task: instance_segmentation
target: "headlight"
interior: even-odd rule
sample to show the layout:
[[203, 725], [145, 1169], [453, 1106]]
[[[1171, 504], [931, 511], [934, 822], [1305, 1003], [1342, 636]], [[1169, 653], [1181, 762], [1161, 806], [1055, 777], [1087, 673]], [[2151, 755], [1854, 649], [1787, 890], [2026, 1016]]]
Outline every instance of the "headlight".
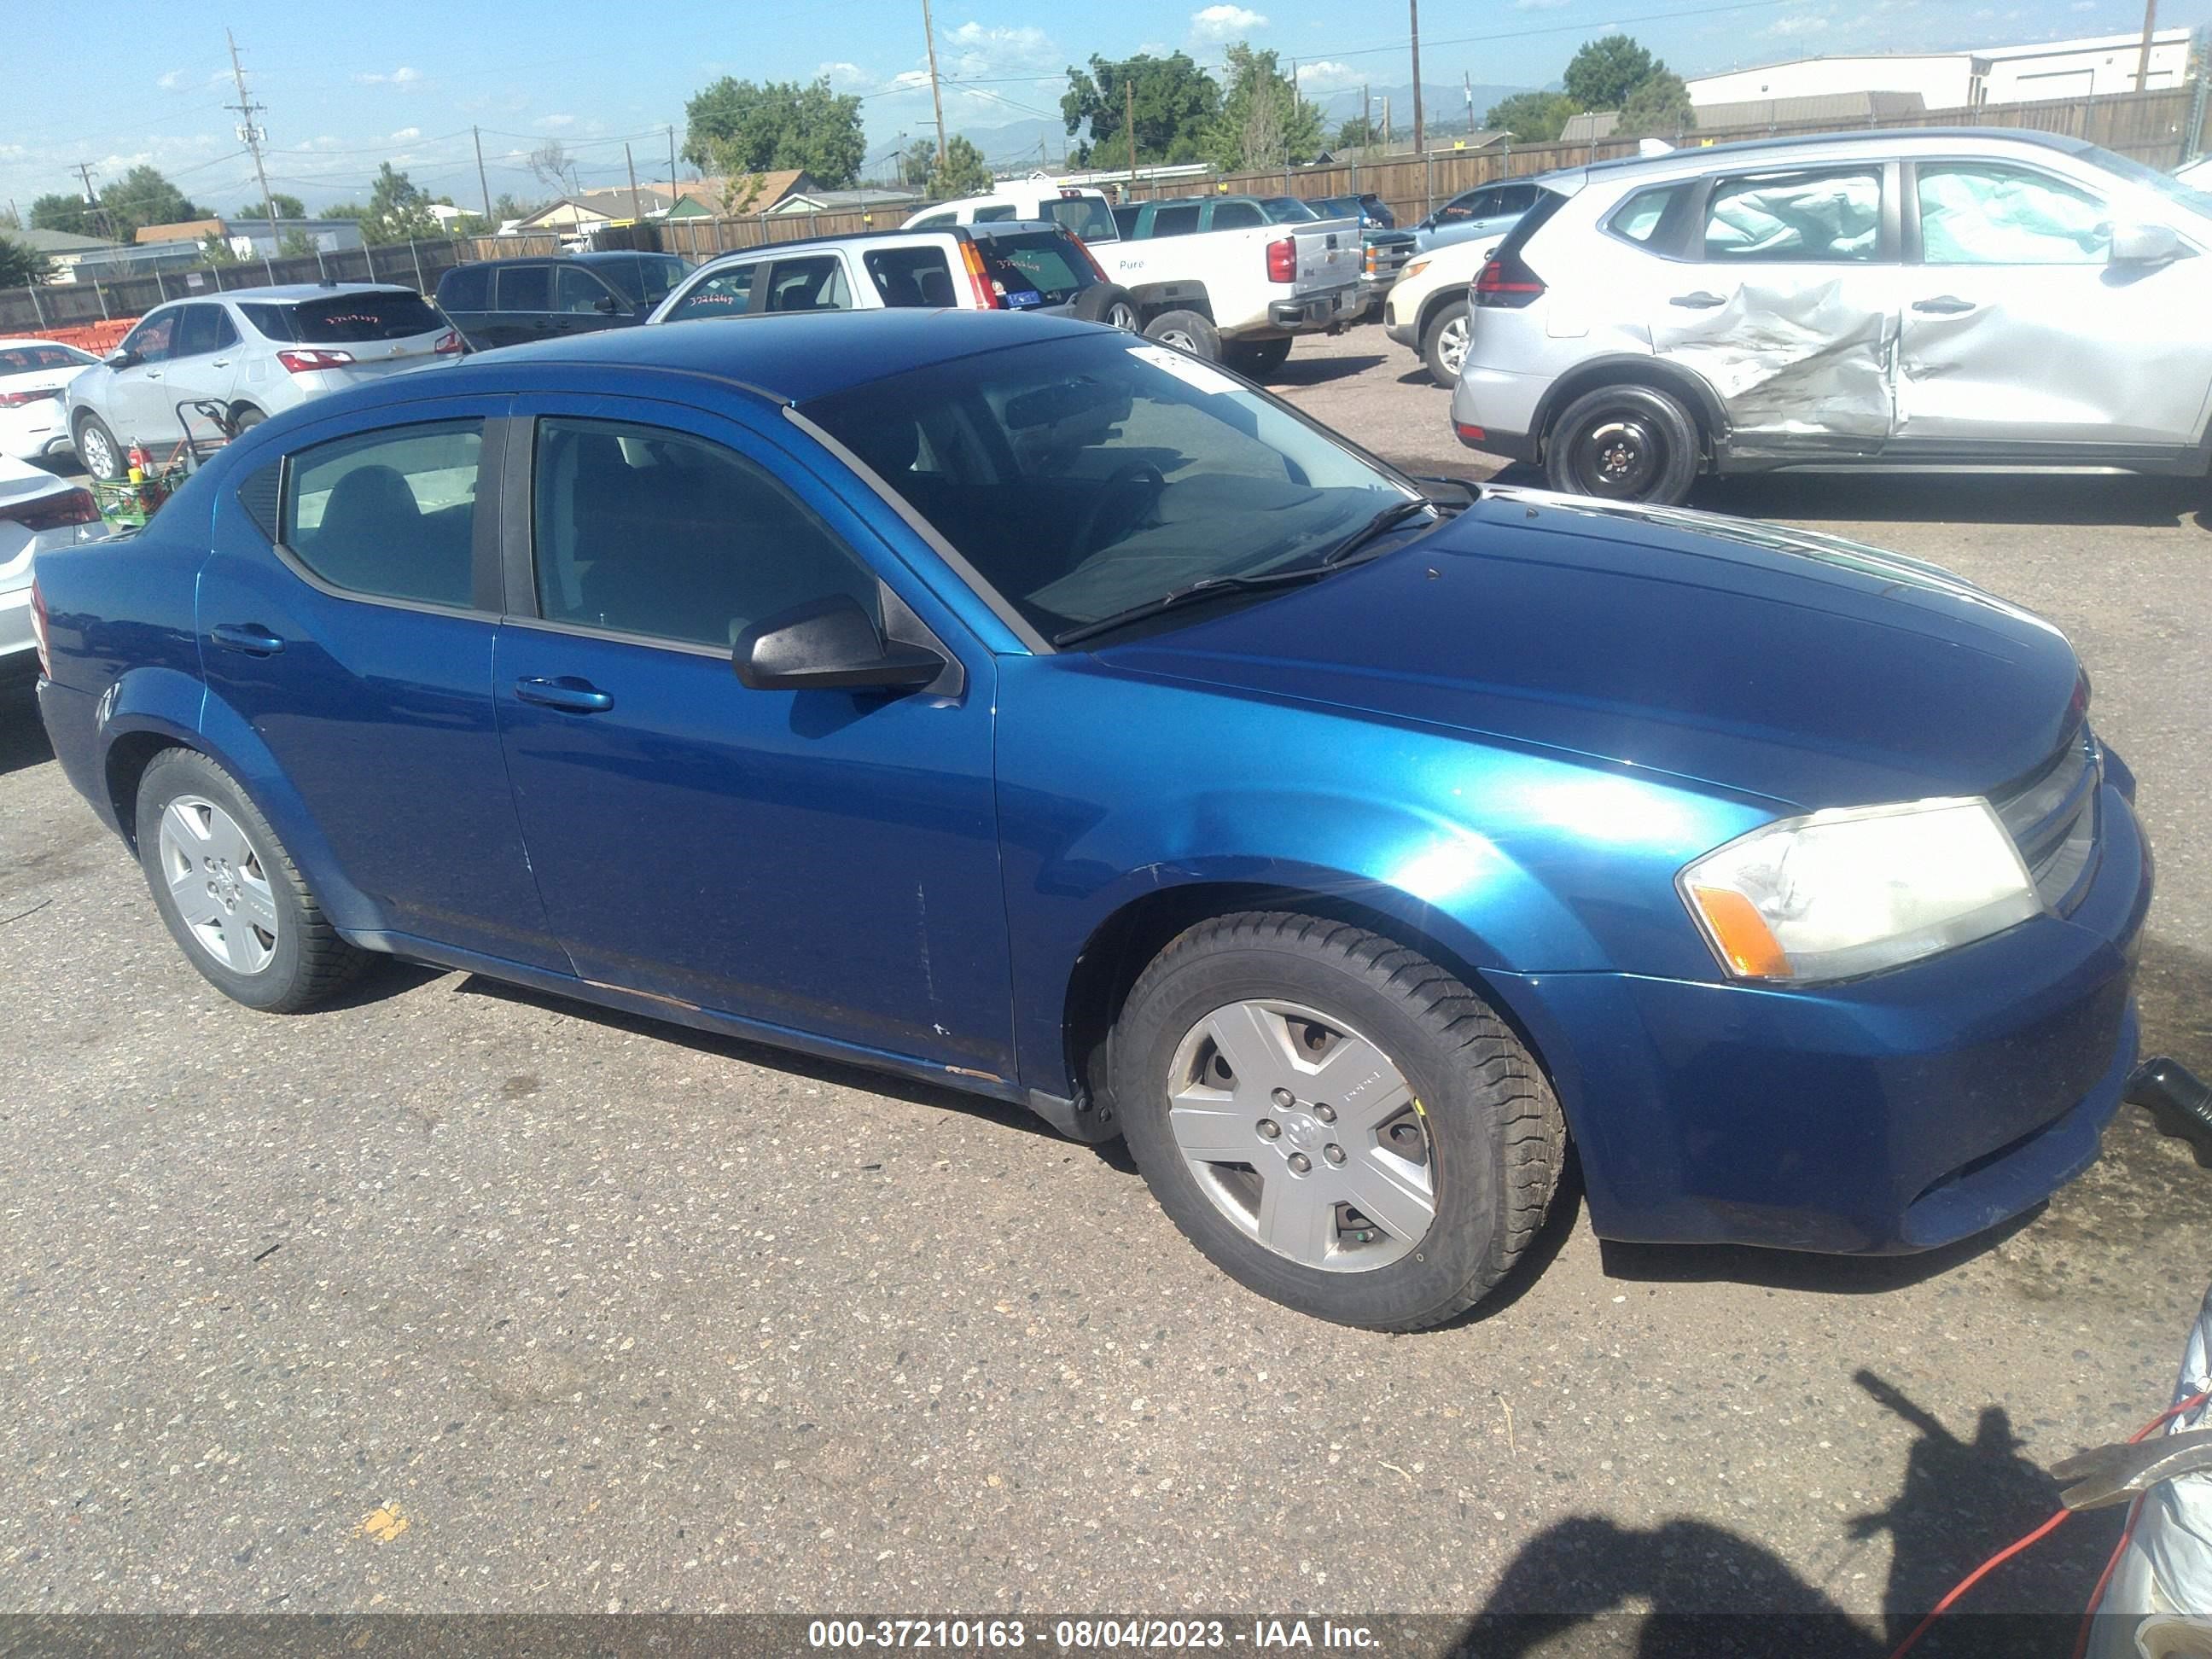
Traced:
[[1988, 802], [1976, 797], [1826, 811], [1766, 825], [1694, 860], [1677, 875], [1677, 887], [1723, 968], [1735, 978], [1800, 982], [1840, 979], [1889, 969], [1993, 934], [2039, 913], [2042, 904], [2015, 845]]
[[1401, 273], [1401, 280], [1410, 278], [1426, 268], [1430, 262], [1425, 259], [1419, 259], [1407, 264]]

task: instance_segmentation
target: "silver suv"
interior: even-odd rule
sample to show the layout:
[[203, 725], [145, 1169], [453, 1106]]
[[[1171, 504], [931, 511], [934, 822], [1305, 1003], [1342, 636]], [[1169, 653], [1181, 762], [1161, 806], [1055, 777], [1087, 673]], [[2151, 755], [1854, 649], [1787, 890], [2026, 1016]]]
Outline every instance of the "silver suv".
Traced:
[[1970, 129], [1851, 134], [1717, 146], [1557, 173], [1473, 283], [1470, 338], [1452, 403], [1455, 429], [1468, 446], [1542, 465], [1553, 489], [1625, 500], [1680, 502], [1698, 474], [1860, 465], [2098, 466], [2181, 476], [2207, 473], [2212, 336], [2204, 321], [2212, 284], [2212, 198], [2127, 159], [2074, 139], [2025, 131]]

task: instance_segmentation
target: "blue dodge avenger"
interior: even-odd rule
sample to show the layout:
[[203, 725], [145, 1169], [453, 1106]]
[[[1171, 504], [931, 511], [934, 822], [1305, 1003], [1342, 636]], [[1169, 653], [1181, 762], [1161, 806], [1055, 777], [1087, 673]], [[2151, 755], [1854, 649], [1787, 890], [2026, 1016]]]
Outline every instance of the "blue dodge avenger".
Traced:
[[1863, 1253], [1935, 1247], [2027, 1209], [2092, 1162], [2136, 1056], [2130, 973], [2152, 884], [2129, 770], [2091, 730], [2087, 678], [2056, 629], [1940, 569], [1850, 544], [1711, 517], [1410, 479], [1218, 368], [1119, 331], [1035, 316], [892, 312], [616, 331], [504, 353], [322, 400], [244, 434], [131, 540], [40, 556], [43, 717], [72, 782], [133, 849], [182, 954], [228, 997], [270, 1012], [313, 1006], [381, 955], [410, 958], [1020, 1103], [1080, 1140], [1121, 1135], [1164, 1210], [1207, 1257], [1255, 1291], [1320, 1317], [1392, 1330], [1431, 1326], [1480, 1301], [1536, 1234], [1573, 1144], [1601, 1236]]

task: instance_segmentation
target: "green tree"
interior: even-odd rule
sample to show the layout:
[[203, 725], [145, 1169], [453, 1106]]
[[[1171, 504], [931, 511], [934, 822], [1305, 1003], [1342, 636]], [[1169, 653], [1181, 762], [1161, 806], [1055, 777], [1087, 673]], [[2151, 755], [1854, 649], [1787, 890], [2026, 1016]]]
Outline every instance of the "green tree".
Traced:
[[199, 244], [203, 263], [210, 266], [233, 265], [240, 263], [240, 258], [227, 240], [220, 235], [211, 235], [203, 239]]
[[1666, 70], [1667, 65], [1629, 35], [1622, 32], [1585, 43], [1571, 58], [1564, 74], [1565, 93], [1580, 111], [1620, 110], [1631, 93], [1646, 79]]
[[1378, 125], [1367, 116], [1349, 118], [1340, 125], [1332, 148], [1340, 150], [1364, 147], [1381, 143], [1383, 139]]
[[[276, 219], [303, 219], [307, 217], [304, 204], [300, 198], [278, 191], [270, 193], [270, 205]], [[260, 219], [264, 216], [262, 204], [258, 200], [243, 204], [233, 216], [239, 219]]]
[[854, 183], [866, 158], [859, 97], [834, 94], [825, 76], [808, 83], [739, 81], [726, 76], [696, 93], [686, 105], [687, 129], [683, 155], [703, 170], [732, 175], [793, 168], [805, 170], [823, 188], [844, 188]]
[[503, 192], [493, 201], [492, 209], [495, 224], [529, 217], [544, 208], [548, 204], [519, 198], [510, 192]]
[[289, 230], [283, 233], [279, 239], [276, 250], [277, 257], [290, 258], [313, 257], [318, 251], [314, 240], [302, 230]]
[[24, 244], [5, 237], [0, 237], [0, 288], [23, 287], [43, 282], [48, 274], [49, 259]]
[[79, 197], [58, 193], [40, 196], [33, 201], [28, 218], [31, 228], [89, 236], [99, 234], [93, 209]]
[[382, 243], [436, 237], [441, 232], [428, 210], [430, 198], [406, 173], [395, 170], [388, 161], [380, 163], [363, 219], [364, 240]]
[[1205, 158], [1222, 171], [1249, 170], [1298, 164], [1310, 159], [1322, 147], [1320, 112], [1297, 95], [1290, 78], [1280, 71], [1278, 54], [1274, 50], [1255, 51], [1243, 41], [1229, 46], [1225, 53], [1228, 82], [1218, 116], [1206, 132]]
[[1540, 91], [1517, 93], [1492, 106], [1484, 119], [1485, 127], [1509, 131], [1514, 143], [1525, 144], [1545, 143], [1557, 140], [1567, 119], [1577, 111], [1573, 100], [1560, 93]]
[[936, 168], [936, 144], [933, 139], [924, 138], [916, 141], [899, 154], [898, 173], [902, 184], [909, 188], [927, 191]]
[[1139, 160], [1155, 163], [1196, 160], [1203, 149], [1207, 130], [1219, 112], [1220, 87], [1188, 56], [1179, 51], [1162, 58], [1142, 53], [1127, 60], [1111, 61], [1093, 54], [1087, 74], [1071, 66], [1060, 106], [1066, 132], [1071, 137], [1087, 125], [1088, 139], [1071, 153], [1079, 165], [1111, 166], [1127, 160], [1127, 125], [1133, 106]]
[[143, 164], [132, 167], [102, 191], [101, 202], [118, 241], [131, 241], [140, 227], [176, 223], [216, 216], [210, 210], [195, 204], [154, 167]]
[[1621, 105], [1616, 136], [1674, 137], [1696, 127], [1696, 118], [1686, 83], [1680, 76], [1662, 68], [1646, 78], [1631, 91]]
[[944, 155], [931, 177], [927, 192], [931, 199], [940, 200], [988, 193], [994, 183], [993, 174], [981, 150], [965, 137], [956, 135], [948, 139]]

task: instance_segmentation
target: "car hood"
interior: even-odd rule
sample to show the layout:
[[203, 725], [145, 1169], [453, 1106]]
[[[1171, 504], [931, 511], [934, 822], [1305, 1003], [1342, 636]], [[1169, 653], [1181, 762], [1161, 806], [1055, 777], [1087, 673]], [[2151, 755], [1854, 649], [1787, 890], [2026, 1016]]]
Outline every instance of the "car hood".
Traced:
[[1656, 770], [1806, 808], [1996, 791], [2030, 775], [2070, 738], [2081, 717], [2075, 653], [2055, 627], [1932, 565], [1834, 538], [1709, 514], [1486, 487], [1478, 502], [1454, 520], [1365, 565], [1101, 653], [1112, 667], [1452, 728]]

